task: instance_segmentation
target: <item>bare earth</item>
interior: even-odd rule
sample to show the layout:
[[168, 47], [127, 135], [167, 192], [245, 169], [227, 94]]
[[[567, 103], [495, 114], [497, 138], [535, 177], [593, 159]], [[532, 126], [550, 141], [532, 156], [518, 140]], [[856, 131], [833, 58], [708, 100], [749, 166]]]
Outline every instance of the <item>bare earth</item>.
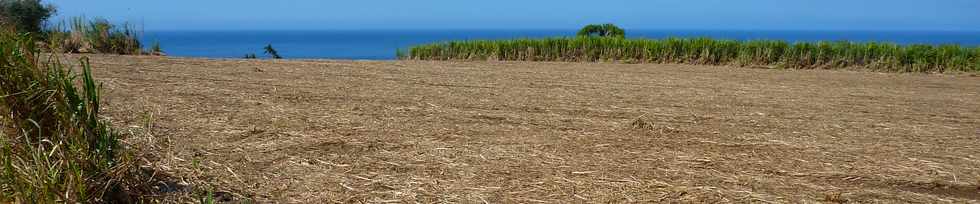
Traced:
[[449, 202], [464, 203], [783, 202], [935, 202], [980, 203], [980, 78], [966, 75], [904, 74], [815, 70], [774, 70], [702, 66], [563, 63], [491, 62], [363, 61], [258, 61], [106, 56], [92, 56], [96, 77], [104, 82], [110, 119], [124, 129], [151, 123], [151, 138], [133, 139], [129, 142], [160, 145], [164, 151], [151, 159], [162, 172], [258, 202], [313, 203], [329, 202], [416, 203]]

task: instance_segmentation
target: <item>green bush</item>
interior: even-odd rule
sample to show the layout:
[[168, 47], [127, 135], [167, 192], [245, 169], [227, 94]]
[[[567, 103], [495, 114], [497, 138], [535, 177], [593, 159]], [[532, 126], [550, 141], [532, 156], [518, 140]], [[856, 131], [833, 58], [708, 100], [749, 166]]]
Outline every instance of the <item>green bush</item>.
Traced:
[[0, 24], [2, 24], [6, 27], [12, 27], [21, 32], [29, 32], [37, 34], [41, 33], [44, 24], [47, 19], [56, 13], [55, 7], [49, 4], [45, 5], [40, 2], [40, 0], [0, 0]]
[[584, 37], [610, 37], [625, 38], [625, 31], [617, 26], [613, 24], [600, 24], [602, 25], [595, 24], [591, 24], [582, 28], [577, 34], [577, 36]]

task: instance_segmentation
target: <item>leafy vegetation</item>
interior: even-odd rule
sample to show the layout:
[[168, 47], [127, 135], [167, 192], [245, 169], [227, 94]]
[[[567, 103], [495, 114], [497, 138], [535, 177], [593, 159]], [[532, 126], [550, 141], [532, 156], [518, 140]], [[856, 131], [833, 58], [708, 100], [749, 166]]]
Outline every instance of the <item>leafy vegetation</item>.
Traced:
[[126, 200], [130, 196], [123, 184], [133, 180], [126, 176], [133, 169], [119, 144], [119, 136], [108, 123], [100, 118], [100, 86], [92, 77], [91, 68], [86, 59], [80, 59], [82, 74], [78, 81], [71, 68], [49, 55], [42, 56], [33, 39], [29, 35], [0, 32], [0, 182], [0, 202], [27, 203], [84, 203]]
[[273, 48], [271, 44], [269, 44], [262, 49], [264, 49], [264, 53], [269, 55], [274, 59], [282, 59], [282, 58], [279, 54], [276, 49]]
[[112, 24], [108, 20], [99, 18], [90, 20], [83, 17], [74, 17], [67, 24], [62, 22], [50, 28], [47, 34], [50, 48], [61, 52], [74, 53], [95, 53], [112, 54], [135, 55], [158, 51], [162, 52], [157, 44], [152, 50], [144, 52], [141, 42], [139, 40], [139, 33], [135, 27], [127, 23], [119, 24]]
[[248, 54], [247, 53], [244, 57], [244, 59], [257, 59], [257, 58], [256, 54], [252, 53]]
[[158, 45], [149, 50], [144, 51], [139, 40], [139, 35], [134, 26], [125, 23], [117, 25], [111, 23], [107, 20], [98, 18], [90, 20], [83, 17], [71, 18], [68, 23], [62, 22], [49, 27], [47, 20], [56, 13], [55, 6], [42, 4], [40, 0], [0, 0], [0, 27], [12, 29], [17, 32], [28, 32], [49, 44], [45, 48], [53, 52], [87, 53], [124, 54], [164, 54]]
[[835, 42], [806, 42], [788, 43], [784, 41], [768, 40], [739, 41], [731, 40], [717, 40], [706, 38], [631, 39], [598, 37], [579, 37], [577, 38], [557, 38], [537, 39], [457, 41], [417, 46], [409, 49], [402, 59], [426, 60], [494, 60], [517, 61], [560, 61], [589, 62], [610, 61], [632, 63], [658, 63], [712, 65], [754, 66], [781, 68], [810, 69], [861, 68], [884, 71], [905, 72], [948, 72], [953, 71], [976, 72], [980, 71], [980, 48], [954, 45], [900, 45], [889, 43], [856, 43], [843, 41]]
[[42, 29], [45, 21], [56, 13], [56, 9], [53, 5], [47, 4], [43, 4], [38, 0], [0, 0], [0, 23], [1, 27], [7, 27], [15, 29], [22, 32], [30, 32], [36, 34], [42, 33]]
[[582, 28], [577, 34], [577, 36], [582, 37], [612, 37], [625, 38], [625, 31], [617, 26], [613, 24], [600, 24], [602, 25], [595, 24], [591, 24]]

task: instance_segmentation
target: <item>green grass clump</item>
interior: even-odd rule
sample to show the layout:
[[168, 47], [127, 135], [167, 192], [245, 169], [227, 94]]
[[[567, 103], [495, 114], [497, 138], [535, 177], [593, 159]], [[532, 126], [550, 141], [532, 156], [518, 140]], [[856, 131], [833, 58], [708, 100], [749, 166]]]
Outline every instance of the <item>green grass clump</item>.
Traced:
[[930, 45], [910, 45], [906, 46], [889, 43], [857, 43], [844, 41], [830, 42], [804, 42], [790, 43], [774, 40], [755, 40], [749, 41], [719, 40], [704, 38], [631, 39], [602, 37], [578, 37], [576, 38], [557, 38], [501, 40], [456, 41], [423, 45], [410, 48], [406, 53], [399, 52], [400, 59], [425, 60], [477, 60], [589, 62], [610, 61], [617, 62], [713, 65], [754, 66], [801, 69], [861, 68], [884, 71], [903, 72], [949, 72], [953, 71], [972, 72], [980, 72], [980, 48], [951, 45], [934, 46]]
[[126, 173], [131, 168], [123, 162], [118, 134], [111, 128], [109, 123], [100, 118], [100, 86], [93, 79], [87, 59], [80, 60], [82, 71], [80, 76], [73, 75], [71, 68], [61, 63], [53, 56], [42, 56], [29, 35], [6, 31], [0, 33], [0, 203], [72, 203], [117, 202], [127, 197], [122, 184], [127, 182]]
[[109, 54], [136, 55], [155, 52], [162, 52], [157, 44], [152, 50], [143, 51], [142, 43], [139, 40], [140, 32], [137, 31], [136, 27], [128, 23], [118, 24], [112, 24], [107, 20], [98, 18], [90, 20], [83, 17], [73, 17], [67, 24], [63, 22], [49, 28], [45, 34], [48, 42], [52, 50], [68, 53], [96, 53]]

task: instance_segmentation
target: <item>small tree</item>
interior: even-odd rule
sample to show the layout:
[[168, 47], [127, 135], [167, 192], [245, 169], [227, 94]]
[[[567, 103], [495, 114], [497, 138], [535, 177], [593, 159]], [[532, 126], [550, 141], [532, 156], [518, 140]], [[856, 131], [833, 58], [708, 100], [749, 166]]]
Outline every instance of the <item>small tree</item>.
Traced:
[[613, 24], [600, 24], [602, 25], [595, 24], [591, 24], [582, 28], [577, 34], [577, 36], [584, 37], [590, 37], [594, 36], [601, 37], [610, 37], [625, 38], [625, 31], [617, 26]]
[[0, 25], [5, 26], [13, 27], [21, 32], [41, 33], [43, 26], [47, 19], [56, 13], [56, 8], [52, 5], [49, 4], [45, 5], [40, 2], [40, 0], [0, 0]]
[[264, 47], [265, 53], [266, 54], [270, 55], [273, 59], [282, 59], [282, 57], [278, 54], [277, 50], [274, 49], [271, 44], [268, 44], [268, 45]]

